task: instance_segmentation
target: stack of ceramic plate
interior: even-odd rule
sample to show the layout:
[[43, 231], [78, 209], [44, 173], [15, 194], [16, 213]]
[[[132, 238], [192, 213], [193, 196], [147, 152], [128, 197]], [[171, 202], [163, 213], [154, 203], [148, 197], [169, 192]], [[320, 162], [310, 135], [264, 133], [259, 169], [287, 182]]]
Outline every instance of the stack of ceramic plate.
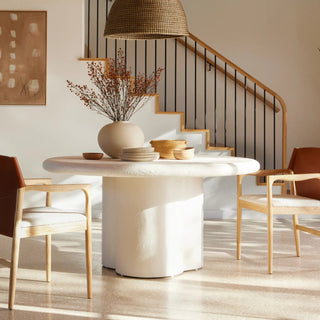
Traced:
[[144, 162], [153, 161], [159, 159], [159, 154], [158, 152], [154, 152], [154, 148], [150, 147], [141, 147], [137, 148], [124, 148], [122, 149], [122, 153], [120, 156], [121, 159], [125, 161], [133, 161]]

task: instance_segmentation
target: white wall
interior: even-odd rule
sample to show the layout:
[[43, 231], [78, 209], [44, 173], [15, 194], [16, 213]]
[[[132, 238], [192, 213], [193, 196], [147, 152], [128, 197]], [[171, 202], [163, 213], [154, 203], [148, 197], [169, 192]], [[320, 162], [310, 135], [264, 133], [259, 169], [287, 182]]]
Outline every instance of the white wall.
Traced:
[[[320, 27], [319, 23], [320, 0], [197, 0], [182, 0], [188, 18], [190, 31], [202, 39], [281, 95], [288, 105], [288, 117], [289, 155], [293, 146], [319, 146], [320, 138], [320, 86], [320, 53], [317, 49], [320, 45]], [[52, 176], [55, 182], [91, 182], [94, 190], [93, 204], [95, 216], [101, 212], [101, 179], [94, 177], [74, 176], [74, 177], [51, 174], [42, 169], [42, 161], [49, 157], [63, 155], [79, 155], [85, 151], [99, 151], [96, 138], [99, 130], [108, 120], [84, 108], [79, 100], [66, 89], [66, 79], [81, 83], [87, 80], [86, 71], [82, 63], [77, 60], [83, 54], [83, 5], [81, 0], [0, 0], [0, 10], [48, 10], [48, 46], [47, 105], [43, 107], [37, 106], [0, 106], [0, 153], [18, 157], [25, 177]], [[213, 179], [206, 181], [205, 209], [207, 218], [235, 216], [235, 178], [225, 178]], [[178, 119], [170, 116], [170, 120], [164, 120], [163, 116], [155, 122], [150, 117], [150, 109], [140, 112], [133, 120], [142, 126], [148, 140], [162, 136], [175, 130]], [[79, 206], [77, 196], [69, 200], [68, 206]], [[27, 200], [32, 204], [36, 198], [33, 194]]]

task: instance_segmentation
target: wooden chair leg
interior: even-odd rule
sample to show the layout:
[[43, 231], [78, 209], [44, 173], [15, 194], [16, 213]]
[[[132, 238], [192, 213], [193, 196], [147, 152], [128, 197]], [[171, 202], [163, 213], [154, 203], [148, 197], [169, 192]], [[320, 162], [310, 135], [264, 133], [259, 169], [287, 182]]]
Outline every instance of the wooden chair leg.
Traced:
[[242, 209], [238, 203], [237, 210], [237, 260], [240, 260], [241, 256], [241, 236], [242, 218]]
[[46, 235], [46, 281], [49, 282], [51, 281], [51, 235]]
[[271, 274], [272, 274], [273, 260], [273, 215], [270, 211], [268, 214], [268, 273]]
[[85, 231], [86, 245], [86, 258], [87, 278], [87, 294], [89, 299], [93, 298], [92, 297], [92, 241], [91, 230], [91, 226]]
[[12, 249], [11, 266], [10, 275], [9, 294], [9, 298], [8, 307], [11, 311], [13, 309], [14, 305], [15, 296], [16, 280], [18, 265], [19, 256], [20, 238], [15, 236], [14, 237], [12, 241]]
[[293, 215], [293, 223], [295, 239], [296, 251], [297, 256], [300, 257], [301, 253], [300, 248], [300, 234], [298, 229], [297, 228], [298, 223], [299, 223], [298, 219], [298, 215]]

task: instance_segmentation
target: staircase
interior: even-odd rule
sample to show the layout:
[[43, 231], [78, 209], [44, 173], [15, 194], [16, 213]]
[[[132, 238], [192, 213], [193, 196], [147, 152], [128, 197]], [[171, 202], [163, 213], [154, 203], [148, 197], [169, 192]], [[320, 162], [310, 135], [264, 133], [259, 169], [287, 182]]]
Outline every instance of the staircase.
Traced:
[[181, 130], [189, 132], [206, 132], [206, 150], [230, 150], [233, 155], [254, 158], [260, 162], [261, 168], [266, 169], [286, 167], [287, 163], [286, 151], [287, 147], [286, 133], [287, 129], [285, 103], [279, 95], [192, 34], [188, 37], [183, 39], [151, 40], [109, 40], [103, 38], [104, 25], [113, 1], [107, 0], [87, 0], [86, 4], [85, 57], [94, 59], [114, 57], [119, 48], [124, 51], [127, 63], [133, 71], [136, 77], [139, 72], [148, 74], [160, 67], [164, 68], [157, 90], [159, 97], [159, 113], [181, 113]]

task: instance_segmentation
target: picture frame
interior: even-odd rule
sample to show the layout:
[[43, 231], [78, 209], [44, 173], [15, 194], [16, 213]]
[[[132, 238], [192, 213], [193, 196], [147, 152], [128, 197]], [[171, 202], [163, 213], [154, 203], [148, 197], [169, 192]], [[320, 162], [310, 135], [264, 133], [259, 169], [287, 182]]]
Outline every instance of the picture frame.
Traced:
[[0, 11], [0, 105], [46, 105], [47, 47], [47, 11]]

